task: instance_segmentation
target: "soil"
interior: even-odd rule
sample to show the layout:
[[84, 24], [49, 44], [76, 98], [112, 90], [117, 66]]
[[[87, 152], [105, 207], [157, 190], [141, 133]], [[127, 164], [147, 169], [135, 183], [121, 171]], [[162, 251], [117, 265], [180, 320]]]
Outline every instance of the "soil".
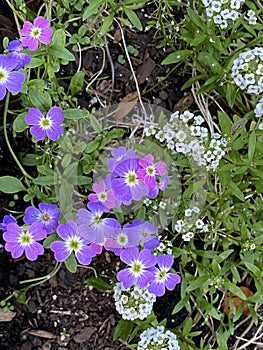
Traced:
[[[17, 303], [14, 298], [9, 301], [15, 305], [9, 321], [0, 323], [0, 350], [7, 350], [90, 350], [95, 348], [99, 350], [124, 350], [128, 347], [120, 341], [113, 341], [113, 333], [120, 316], [115, 309], [112, 291], [101, 292], [95, 289], [91, 289], [84, 283], [87, 278], [96, 275], [110, 281], [110, 277], [115, 276], [120, 261], [112, 254], [105, 252], [93, 259], [90, 267], [78, 269], [77, 273], [71, 274], [62, 266], [57, 274], [48, 280], [32, 288], [26, 293], [26, 304]], [[178, 69], [168, 74], [168, 68], [160, 64], [168, 53], [156, 48], [158, 43], [153, 30], [139, 32], [125, 28], [125, 36], [126, 44], [134, 46], [140, 52], [137, 57], [131, 57], [132, 66], [137, 77], [142, 95], [143, 102], [159, 105], [170, 111], [189, 109], [194, 102], [190, 92], [185, 94], [179, 89], [189, 77], [187, 72]], [[109, 46], [110, 53], [107, 58], [102, 74], [92, 87], [92, 92], [88, 97], [84, 91], [78, 95], [78, 103], [82, 108], [100, 107], [98, 103], [98, 97], [110, 104], [117, 103], [122, 99], [128, 101], [137, 90], [128, 63], [120, 64], [117, 59], [123, 52], [118, 27], [112, 34], [115, 39]], [[47, 254], [35, 262], [30, 262], [23, 258], [14, 261], [9, 254], [2, 250], [0, 252], [0, 301], [26, 285], [20, 285], [20, 281], [47, 275], [54, 266], [53, 254]], [[172, 327], [184, 321], [187, 315], [186, 311], [182, 310], [175, 317], [170, 315], [175, 305], [179, 300], [180, 286], [175, 291], [166, 293], [164, 297], [158, 298], [155, 304], [155, 312], [159, 320], [167, 318], [167, 326]], [[4, 35], [15, 40], [17, 33], [12, 12], [4, 2], [0, 10], [0, 44]], [[103, 66], [102, 50], [94, 48], [83, 53], [83, 69], [89, 78]], [[12, 160], [2, 135], [0, 135], [0, 168], [1, 175], [10, 175], [20, 177], [21, 173]], [[0, 219], [9, 212], [22, 212], [25, 208], [25, 204], [19, 196], [1, 194], [0, 203]], [[31, 143], [26, 141], [22, 133], [11, 138], [13, 143], [14, 150], [26, 153], [30, 151]], [[144, 26], [146, 25], [145, 12], [137, 11]], [[68, 65], [65, 74], [74, 72], [75, 65]], [[114, 66], [114, 85], [112, 79], [112, 71], [110, 59]], [[159, 77], [166, 77], [163, 82], [159, 82]], [[38, 5], [39, 1], [33, 1], [34, 5]], [[111, 93], [107, 92], [115, 85]]]

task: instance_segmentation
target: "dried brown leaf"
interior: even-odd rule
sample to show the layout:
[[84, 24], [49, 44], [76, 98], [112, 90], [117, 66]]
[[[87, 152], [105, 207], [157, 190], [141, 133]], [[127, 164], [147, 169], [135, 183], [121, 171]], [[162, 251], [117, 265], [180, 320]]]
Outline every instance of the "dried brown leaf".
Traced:
[[128, 94], [124, 97], [118, 105], [115, 113], [115, 117], [117, 121], [119, 121], [123, 119], [133, 108], [137, 103], [138, 101], [138, 92], [136, 91]]

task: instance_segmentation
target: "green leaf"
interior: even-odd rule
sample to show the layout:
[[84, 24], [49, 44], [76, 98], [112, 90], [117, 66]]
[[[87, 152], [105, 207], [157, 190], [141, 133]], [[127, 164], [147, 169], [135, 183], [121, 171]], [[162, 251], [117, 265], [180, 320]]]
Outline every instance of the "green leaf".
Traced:
[[77, 263], [74, 253], [72, 252], [68, 258], [64, 261], [66, 268], [72, 273], [76, 273], [77, 269]]
[[26, 191], [26, 188], [25, 188], [20, 180], [12, 176], [3, 176], [1, 177], [0, 178], [0, 191], [11, 194], [16, 193], [22, 191]]
[[[39, 156], [36, 154], [26, 154], [26, 156], [20, 159], [21, 163], [22, 164], [28, 166], [35, 166], [41, 164], [41, 160]], [[21, 155], [20, 152], [19, 155]]]
[[74, 109], [68, 109], [63, 111], [63, 112], [65, 119], [71, 119], [75, 120], [79, 119], [83, 119], [89, 116], [89, 112], [86, 110], [76, 109], [72, 108]]
[[190, 318], [188, 318], [185, 323], [184, 326], [182, 333], [183, 336], [187, 336], [190, 332], [192, 328], [193, 322], [194, 321]]
[[206, 34], [202, 34], [196, 37], [190, 42], [190, 46], [196, 46], [198, 45], [207, 39], [207, 35]]
[[34, 68], [39, 67], [45, 64], [45, 61], [42, 61], [44, 60], [39, 58], [33, 57], [30, 62], [26, 67], [27, 69], [30, 68]]
[[137, 29], [141, 31], [143, 29], [140, 20], [134, 11], [126, 7], [123, 7], [123, 9], [129, 20]]
[[91, 153], [98, 149], [101, 143], [101, 139], [99, 138], [95, 138], [95, 139], [88, 143], [85, 149], [85, 153]]
[[203, 285], [208, 282], [209, 279], [207, 275], [203, 276], [197, 278], [193, 281], [191, 281], [186, 289], [187, 292], [198, 289], [199, 288], [203, 289]]
[[102, 131], [102, 127], [100, 123], [97, 119], [96, 117], [91, 114], [89, 116], [92, 128], [98, 133], [100, 133]]
[[33, 182], [34, 184], [39, 185], [46, 186], [50, 186], [55, 185], [55, 177], [53, 176], [41, 176], [39, 177], [34, 179]]
[[190, 78], [185, 82], [181, 88], [182, 91], [193, 85], [194, 82], [195, 84], [195, 82], [205, 78], [206, 76], [203, 74], [199, 74], [201, 75], [194, 76]]
[[204, 23], [202, 19], [202, 17], [201, 17], [194, 11], [189, 7], [188, 6], [187, 11], [188, 15], [192, 23], [193, 22], [197, 27], [202, 28], [204, 28]]
[[225, 288], [226, 288], [232, 293], [235, 295], [237, 295], [240, 299], [245, 300], [247, 300], [247, 298], [241, 289], [233, 283], [228, 280], [225, 280], [224, 283]]
[[99, 8], [104, 2], [104, 0], [92, 0], [94, 1], [90, 1], [90, 3], [88, 7], [85, 10], [82, 17], [84, 21], [93, 15], [98, 13], [99, 12]]
[[221, 130], [223, 135], [230, 137], [232, 133], [232, 122], [228, 115], [226, 113], [219, 111], [218, 113], [218, 117]]
[[192, 50], [180, 50], [176, 52], [174, 52], [170, 54], [163, 60], [161, 64], [164, 65], [173, 64], [181, 61], [185, 59], [190, 56], [193, 52]]
[[65, 30], [61, 29], [56, 29], [52, 36], [52, 40], [51, 45], [55, 46], [55, 45], [64, 47], [66, 43], [66, 35]]
[[119, 338], [120, 338], [124, 341], [127, 341], [128, 337], [131, 332], [133, 326], [133, 322], [129, 320], [120, 319], [118, 323], [115, 328], [113, 339], [116, 340]]
[[111, 14], [104, 19], [102, 26], [100, 30], [101, 34], [104, 35], [105, 35], [111, 26], [114, 18], [115, 13], [113, 11]]
[[43, 112], [44, 111], [48, 111], [52, 106], [52, 102], [51, 98], [49, 94], [43, 91], [38, 89], [32, 88], [33, 89], [29, 89], [29, 97], [34, 107], [39, 109]]
[[85, 73], [82, 71], [78, 71], [80, 72], [75, 73], [73, 77], [72, 77], [70, 81], [69, 90], [71, 91], [71, 95], [73, 96], [77, 93], [82, 90], [83, 85], [85, 76]]
[[76, 179], [77, 181], [77, 185], [86, 185], [91, 183], [92, 181], [93, 180], [89, 177], [85, 176], [77, 176]]
[[48, 47], [49, 54], [54, 56], [60, 59], [67, 61], [75, 61], [75, 56], [67, 49], [65, 47], [52, 44]]
[[86, 279], [85, 282], [88, 286], [91, 286], [103, 291], [110, 290], [114, 289], [113, 288], [112, 286], [100, 278], [91, 277], [91, 278]]
[[256, 138], [255, 130], [253, 130], [250, 135], [249, 137], [248, 150], [248, 159], [250, 163], [253, 159], [255, 151], [257, 139]]
[[237, 185], [232, 181], [231, 181], [228, 186], [232, 193], [234, 195], [243, 202], [245, 201], [244, 196], [244, 195]]
[[226, 94], [226, 98], [227, 102], [231, 108], [233, 107], [235, 100], [236, 94], [238, 89], [233, 85], [228, 83], [227, 85]]
[[25, 121], [25, 115], [28, 113], [26, 112], [19, 114], [14, 121], [12, 127], [13, 125], [13, 130], [16, 132], [22, 132], [28, 128], [28, 125]]
[[61, 241], [62, 239], [55, 233], [51, 233], [53, 234], [48, 235], [46, 239], [43, 241], [43, 245], [45, 249], [49, 249], [52, 242], [57, 241]]

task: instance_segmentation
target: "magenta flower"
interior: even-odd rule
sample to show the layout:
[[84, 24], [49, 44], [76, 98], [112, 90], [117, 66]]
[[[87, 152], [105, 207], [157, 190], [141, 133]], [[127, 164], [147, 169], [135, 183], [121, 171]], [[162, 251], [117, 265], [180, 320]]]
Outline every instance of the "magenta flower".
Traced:
[[109, 158], [107, 161], [109, 171], [112, 172], [119, 163], [124, 160], [137, 157], [136, 156], [135, 151], [131, 149], [128, 149], [128, 151], [125, 147], [121, 146], [121, 147], [112, 150], [111, 153], [113, 157], [114, 158]]
[[37, 242], [46, 238], [47, 232], [43, 228], [43, 224], [39, 222], [34, 223], [25, 231], [21, 228], [15, 223], [11, 223], [7, 226], [7, 230], [3, 233], [3, 237], [6, 242], [5, 246], [5, 250], [12, 253], [11, 254], [14, 259], [18, 258], [22, 256], [24, 252], [28, 260], [32, 261], [36, 260], [38, 256], [44, 254], [44, 249], [42, 245]]
[[147, 249], [145, 249], [139, 252], [138, 248], [134, 247], [130, 247], [132, 248], [127, 248], [121, 252], [120, 256], [121, 260], [129, 266], [129, 267], [118, 272], [117, 277], [118, 281], [121, 281], [125, 289], [126, 288], [130, 288], [136, 282], [139, 288], [144, 288], [153, 280], [154, 276], [150, 269], [155, 265], [156, 261], [156, 257]]
[[36, 108], [30, 108], [29, 113], [25, 116], [25, 120], [28, 125], [34, 125], [30, 127], [30, 133], [36, 136], [36, 140], [39, 141], [43, 140], [47, 136], [50, 140], [55, 141], [63, 134], [63, 128], [60, 124], [64, 121], [64, 116], [60, 107], [54, 106], [49, 111], [45, 117], [40, 110]]
[[6, 90], [10, 91], [12, 93], [16, 94], [22, 91], [22, 85], [25, 80], [25, 75], [21, 72], [14, 71], [15, 68], [16, 70], [17, 64], [17, 59], [12, 58], [7, 55], [0, 55], [0, 100], [3, 100], [6, 94]]
[[19, 29], [19, 34], [23, 36], [21, 40], [23, 46], [25, 46], [29, 48], [29, 50], [33, 51], [37, 49], [38, 47], [38, 43], [40, 42], [44, 44], [49, 44], [51, 41], [52, 33], [53, 33], [51, 28], [49, 28], [50, 22], [50, 21], [45, 19], [42, 17], [38, 17], [34, 19], [33, 24], [28, 21], [25, 21], [22, 29], [20, 31]]
[[111, 176], [111, 186], [114, 191], [116, 196], [118, 200], [122, 201], [125, 205], [129, 205], [131, 202], [131, 200], [140, 200], [142, 197], [147, 195], [149, 191], [149, 187], [142, 181], [137, 177], [137, 172], [140, 168], [137, 158], [130, 158], [132, 159], [127, 159], [120, 162], [116, 167], [113, 172]]
[[154, 161], [154, 157], [150, 154], [149, 154], [144, 157], [138, 160], [139, 164], [142, 169], [139, 169], [137, 172], [138, 178], [146, 183], [149, 187], [153, 188], [157, 186], [156, 177], [157, 175], [161, 176], [166, 174], [166, 166], [164, 162], [158, 162], [154, 164], [153, 161]]
[[63, 241], [53, 241], [50, 246], [50, 249], [54, 252], [55, 258], [58, 262], [63, 262], [74, 252], [77, 259], [80, 264], [85, 265], [89, 265], [92, 259], [96, 254], [93, 248], [87, 244], [91, 243], [81, 235], [80, 228], [74, 221], [69, 221], [65, 224], [60, 224], [57, 228], [57, 233], [62, 240]]
[[82, 208], [78, 210], [76, 223], [80, 225], [82, 235], [88, 240], [93, 243], [99, 244], [103, 244], [106, 238], [111, 235], [114, 230], [120, 226], [117, 220], [112, 218], [102, 218], [104, 211], [104, 205], [100, 203], [93, 203], [89, 202], [87, 206], [89, 210]]
[[165, 294], [165, 289], [166, 287], [170, 291], [174, 289], [177, 284], [180, 283], [181, 279], [179, 275], [177, 274], [167, 272], [171, 269], [174, 261], [174, 259], [172, 255], [163, 255], [161, 254], [157, 256], [157, 262], [159, 266], [157, 269], [157, 267], [153, 267], [152, 271], [154, 274], [154, 279], [148, 289], [149, 292], [154, 294], [158, 296], [161, 296]]
[[7, 57], [16, 59], [17, 60], [17, 64], [16, 69], [20, 69], [24, 67], [26, 65], [30, 63], [31, 59], [31, 58], [29, 55], [22, 52], [23, 51], [23, 47], [21, 43], [17, 40], [12, 40], [6, 48], [9, 52]]
[[13, 223], [17, 223], [17, 220], [10, 214], [6, 215], [3, 218], [2, 224], [1, 222], [0, 225], [0, 230], [4, 231], [2, 232], [6, 231], [8, 224]]
[[88, 199], [92, 202], [98, 202], [104, 205], [104, 211], [107, 212], [112, 208], [113, 208], [119, 205], [117, 205], [117, 200], [115, 196], [114, 191], [111, 189], [107, 189], [105, 182], [102, 182], [98, 183], [94, 183], [92, 187], [92, 190], [96, 193], [92, 193], [88, 195]]
[[170, 178], [170, 176], [166, 176], [163, 178], [159, 178], [159, 175], [157, 178], [157, 186], [155, 187], [151, 187], [149, 191], [148, 196], [150, 199], [154, 199], [158, 196], [159, 190], [164, 191], [166, 188]]
[[58, 221], [61, 213], [58, 209], [57, 205], [53, 204], [49, 204], [41, 203], [39, 205], [39, 209], [38, 209], [33, 206], [26, 208], [25, 213], [23, 220], [26, 224], [31, 224], [35, 222], [40, 222], [43, 224], [43, 228], [46, 230], [47, 234], [48, 234], [52, 233], [54, 229], [58, 227]]

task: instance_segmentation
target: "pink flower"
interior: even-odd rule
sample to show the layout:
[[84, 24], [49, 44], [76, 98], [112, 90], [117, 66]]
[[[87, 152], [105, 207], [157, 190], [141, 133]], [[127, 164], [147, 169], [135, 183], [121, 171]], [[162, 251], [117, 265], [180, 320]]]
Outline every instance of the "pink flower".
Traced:
[[27, 47], [32, 51], [36, 50], [38, 47], [38, 42], [40, 42], [44, 44], [49, 44], [51, 41], [52, 33], [53, 33], [51, 28], [49, 28], [50, 22], [50, 21], [45, 19], [42, 17], [38, 17], [33, 21], [33, 25], [30, 21], [25, 21], [22, 29], [20, 31], [19, 29], [19, 34], [23, 36], [22, 40], [21, 38], [22, 45]]
[[142, 169], [137, 170], [137, 175], [139, 179], [140, 180], [144, 181], [145, 184], [150, 187], [153, 188], [157, 187], [156, 176], [157, 175], [165, 175], [166, 171], [166, 166], [164, 162], [158, 162], [154, 164], [153, 162], [154, 158], [151, 154], [149, 154], [144, 157], [140, 159], [139, 160], [139, 165]]

